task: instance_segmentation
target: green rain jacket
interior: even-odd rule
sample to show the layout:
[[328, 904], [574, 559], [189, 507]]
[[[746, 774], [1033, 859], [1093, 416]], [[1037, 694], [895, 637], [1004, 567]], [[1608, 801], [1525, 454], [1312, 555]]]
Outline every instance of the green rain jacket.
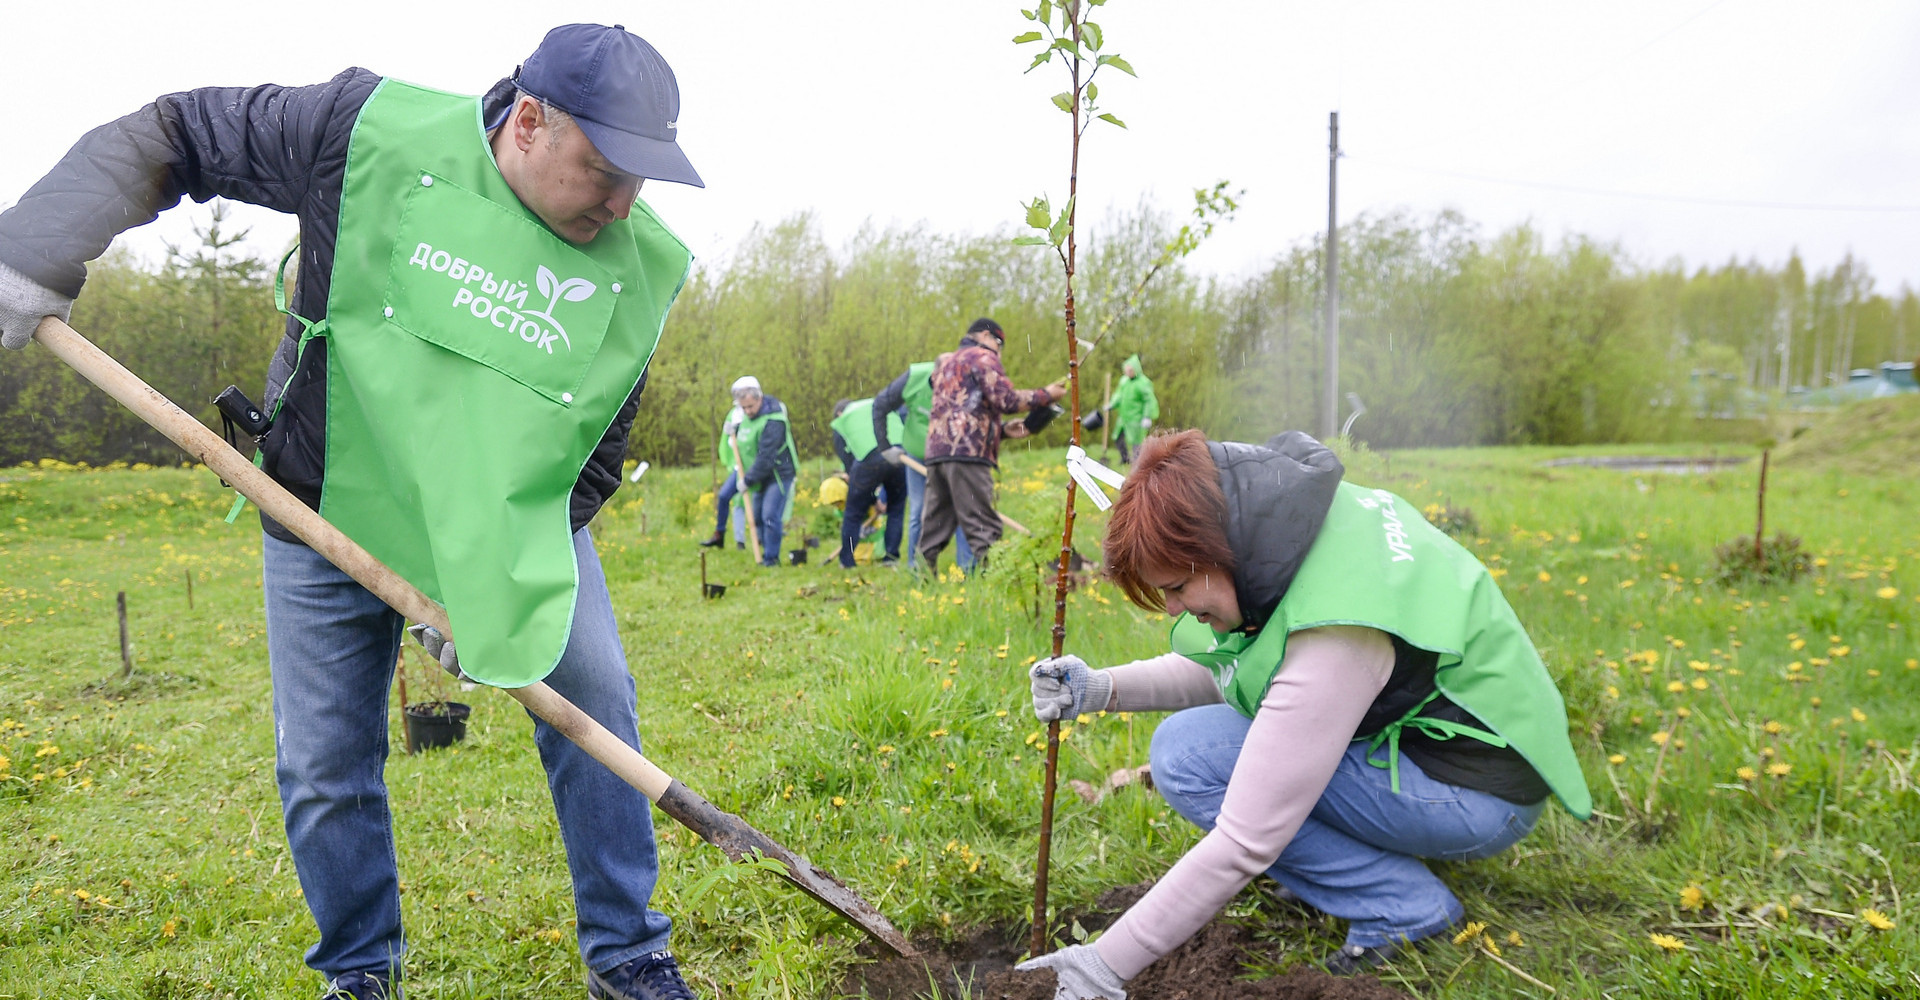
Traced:
[[350, 142], [326, 321], [310, 325], [302, 342], [327, 337], [326, 473], [319, 512], [350, 537], [448, 609], [465, 672], [479, 681], [511, 688], [542, 679], [556, 666], [570, 635], [578, 583], [567, 500], [588, 456], [640, 379], [691, 264], [690, 252], [643, 202], [581, 247], [565, 242], [522, 204], [501, 176], [484, 133], [480, 98], [438, 92], [387, 79], [361, 109]]
[[1129, 357], [1125, 363], [1141, 374], [1131, 377], [1123, 377], [1116, 389], [1110, 407], [1113, 411], [1115, 420], [1115, 433], [1124, 438], [1130, 446], [1136, 446], [1143, 441], [1149, 429], [1141, 426], [1141, 420], [1158, 421], [1159, 406], [1151, 380], [1146, 375], [1136, 354]]

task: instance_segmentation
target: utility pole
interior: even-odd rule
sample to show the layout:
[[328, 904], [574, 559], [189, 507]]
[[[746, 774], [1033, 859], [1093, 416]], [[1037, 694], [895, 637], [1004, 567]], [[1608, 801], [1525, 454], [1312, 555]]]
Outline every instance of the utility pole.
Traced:
[[1328, 221], [1325, 256], [1325, 333], [1321, 431], [1323, 439], [1331, 442], [1338, 434], [1338, 310], [1339, 302], [1337, 212], [1337, 165], [1340, 154], [1338, 135], [1339, 126], [1338, 111], [1330, 112]]

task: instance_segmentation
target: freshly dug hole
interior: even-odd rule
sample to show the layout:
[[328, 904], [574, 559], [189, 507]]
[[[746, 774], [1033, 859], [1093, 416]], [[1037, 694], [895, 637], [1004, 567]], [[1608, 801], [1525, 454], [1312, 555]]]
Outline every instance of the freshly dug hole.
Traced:
[[[1248, 927], [1236, 921], [1216, 919], [1174, 952], [1149, 967], [1126, 986], [1128, 1000], [1209, 1000], [1229, 997], [1262, 1000], [1408, 1000], [1408, 994], [1389, 987], [1372, 976], [1337, 978], [1315, 967], [1298, 967], [1268, 979], [1250, 982], [1241, 978], [1246, 962], [1277, 960], [1281, 947], [1256, 941]], [[855, 968], [841, 986], [840, 995], [888, 1000], [1052, 1000], [1056, 986], [1051, 972], [1021, 973], [1011, 968], [1026, 949], [1026, 926], [979, 930], [945, 945], [934, 939], [915, 941], [922, 954], [916, 959], [891, 959]], [[1149, 886], [1143, 885], [1113, 890], [1101, 898], [1098, 911], [1078, 917], [1083, 928], [1098, 929], [1111, 922]]]

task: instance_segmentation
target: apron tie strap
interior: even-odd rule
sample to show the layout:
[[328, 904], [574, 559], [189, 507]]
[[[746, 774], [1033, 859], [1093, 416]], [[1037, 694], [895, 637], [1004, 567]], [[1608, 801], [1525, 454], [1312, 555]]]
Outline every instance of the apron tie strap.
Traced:
[[[1390, 770], [1390, 789], [1395, 795], [1400, 793], [1398, 762], [1400, 737], [1404, 728], [1411, 727], [1434, 740], [1443, 741], [1459, 736], [1465, 736], [1502, 748], [1509, 746], [1509, 742], [1497, 734], [1475, 727], [1447, 720], [1420, 716], [1419, 713], [1441, 695], [1437, 689], [1402, 716], [1369, 738], [1366, 756], [1367, 763], [1375, 767]], [[1386, 760], [1375, 760], [1375, 752], [1384, 744], [1387, 749]]]

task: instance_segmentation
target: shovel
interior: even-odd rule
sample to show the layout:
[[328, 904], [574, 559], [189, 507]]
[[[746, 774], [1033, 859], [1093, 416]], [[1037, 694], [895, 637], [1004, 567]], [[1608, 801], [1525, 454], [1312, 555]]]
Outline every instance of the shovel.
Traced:
[[[223, 440], [57, 318], [46, 317], [34, 335], [49, 350], [223, 478], [264, 511], [407, 619], [426, 624], [451, 639], [447, 612], [286, 491]], [[883, 915], [842, 882], [728, 812], [724, 812], [669, 775], [541, 681], [504, 691], [644, 794], [664, 812], [722, 850], [735, 862], [757, 855], [777, 861], [789, 881], [900, 956], [916, 953], [907, 939]]]

